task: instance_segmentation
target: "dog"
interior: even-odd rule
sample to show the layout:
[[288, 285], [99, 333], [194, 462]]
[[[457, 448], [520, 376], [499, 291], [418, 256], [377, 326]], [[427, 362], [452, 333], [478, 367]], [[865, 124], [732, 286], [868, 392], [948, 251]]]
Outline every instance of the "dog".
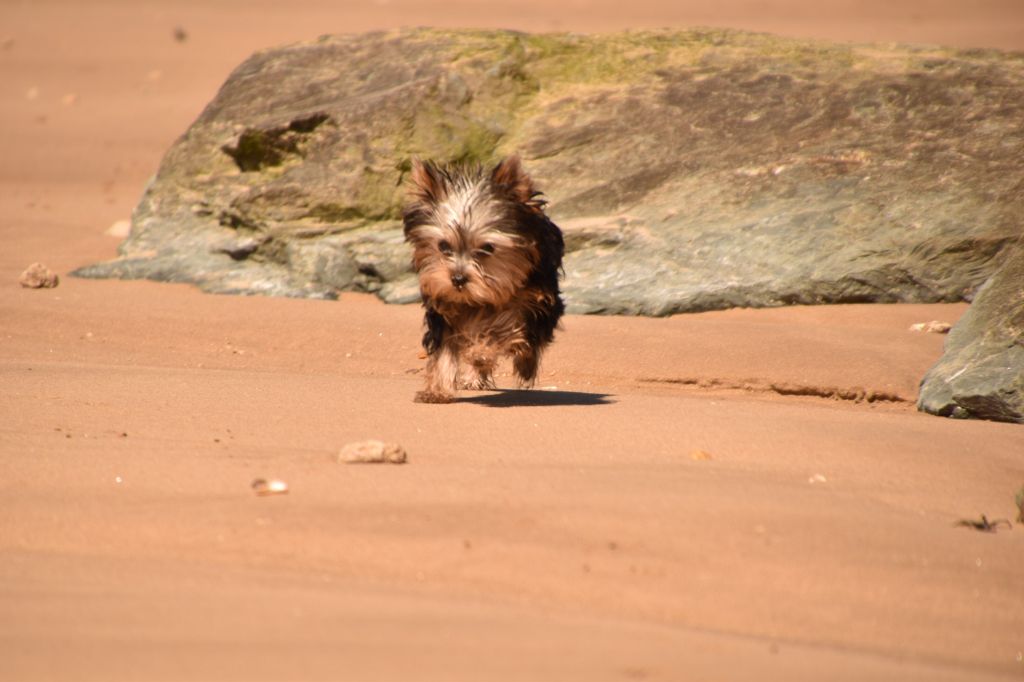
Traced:
[[530, 388], [535, 382], [543, 350], [552, 342], [565, 308], [558, 288], [565, 246], [561, 231], [544, 212], [546, 202], [522, 168], [518, 156], [509, 156], [488, 171], [483, 166], [460, 163], [443, 165], [413, 160], [409, 201], [403, 211], [404, 236], [413, 248], [412, 265], [418, 275], [426, 328], [422, 343], [427, 355], [426, 387], [415, 396], [416, 402], [451, 403], [458, 389], [495, 389], [494, 372], [500, 359], [510, 355], [519, 387]]

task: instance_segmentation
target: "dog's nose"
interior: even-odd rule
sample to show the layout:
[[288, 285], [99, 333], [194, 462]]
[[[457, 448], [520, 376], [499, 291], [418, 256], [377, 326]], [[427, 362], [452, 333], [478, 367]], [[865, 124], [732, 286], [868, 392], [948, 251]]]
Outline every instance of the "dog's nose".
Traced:
[[451, 277], [452, 284], [457, 288], [462, 288], [466, 284], [467, 280], [466, 276], [462, 273], [454, 273]]

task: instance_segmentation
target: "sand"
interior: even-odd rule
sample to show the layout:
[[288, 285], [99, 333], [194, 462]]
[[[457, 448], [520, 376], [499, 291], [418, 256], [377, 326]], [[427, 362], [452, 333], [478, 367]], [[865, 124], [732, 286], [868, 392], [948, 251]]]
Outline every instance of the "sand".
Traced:
[[[1013, 493], [1024, 484], [1024, 431], [1019, 426], [939, 419], [913, 410], [919, 378], [941, 353], [943, 336], [908, 331], [913, 322], [957, 320], [967, 305], [844, 306], [732, 311], [658, 319], [569, 317], [543, 368], [539, 391], [468, 394], [455, 405], [412, 404], [422, 379], [419, 311], [352, 294], [333, 302], [207, 296], [185, 285], [79, 280], [66, 274], [77, 266], [114, 256], [118, 239], [106, 230], [127, 217], [170, 142], [182, 133], [233, 67], [255, 49], [325, 33], [422, 24], [592, 31], [655, 26], [717, 25], [839, 40], [896, 40], [1024, 50], [1024, 9], [1015, 1], [964, 2], [691, 2], [450, 3], [383, 0], [351, 7], [325, 2], [36, 1], [0, 5], [0, 130], [0, 495], [0, 680], [344, 679], [349, 680], [995, 680], [1024, 676], [1024, 526], [986, 534], [955, 525], [962, 518], [1014, 518]], [[409, 453], [405, 465], [341, 465], [334, 456], [345, 443], [372, 438], [401, 443]], [[16, 279], [35, 260], [62, 275], [56, 289], [22, 290]], [[289, 493], [261, 498], [249, 486], [257, 478], [284, 480]]]

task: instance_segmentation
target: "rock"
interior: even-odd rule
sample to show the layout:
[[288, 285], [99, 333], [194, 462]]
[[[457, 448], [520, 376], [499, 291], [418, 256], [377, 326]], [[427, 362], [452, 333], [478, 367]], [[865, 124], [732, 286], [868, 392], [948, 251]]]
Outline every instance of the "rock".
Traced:
[[129, 236], [131, 229], [131, 221], [122, 219], [114, 222], [105, 232], [106, 235], [122, 238]]
[[935, 415], [986, 419], [1009, 422], [1024, 423], [1024, 245], [1015, 249], [1002, 267], [979, 291], [972, 305], [948, 334], [943, 355], [937, 364], [930, 369], [922, 381], [918, 402], [918, 409]]
[[41, 263], [36, 262], [32, 264], [20, 275], [19, 280], [20, 285], [24, 288], [53, 288], [59, 285], [59, 279], [58, 275], [54, 273]]
[[252, 481], [251, 487], [257, 496], [266, 496], [287, 494], [289, 489], [287, 483], [281, 480], [275, 479], [267, 479], [259, 478]]
[[929, 322], [916, 323], [910, 326], [909, 330], [916, 332], [934, 333], [945, 334], [949, 332], [952, 327], [950, 323], [933, 320]]
[[386, 443], [376, 440], [369, 440], [359, 442], [349, 443], [342, 448], [337, 458], [340, 463], [380, 463], [403, 464], [407, 459], [407, 453], [400, 445], [393, 443]]
[[210, 292], [333, 298], [339, 290], [370, 291], [393, 303], [417, 299], [398, 219], [411, 157], [490, 163], [516, 151], [549, 199], [550, 214], [566, 231], [565, 296], [570, 312], [660, 315], [742, 306], [860, 302], [967, 301], [1000, 264], [1006, 246], [1019, 235], [1024, 198], [1024, 56], [990, 50], [833, 44], [722, 30], [628, 32], [600, 36], [419, 29], [334, 37], [258, 52], [237, 68], [191, 128], [170, 149], [132, 217], [133, 230], [116, 260], [81, 268], [75, 275], [192, 282]]

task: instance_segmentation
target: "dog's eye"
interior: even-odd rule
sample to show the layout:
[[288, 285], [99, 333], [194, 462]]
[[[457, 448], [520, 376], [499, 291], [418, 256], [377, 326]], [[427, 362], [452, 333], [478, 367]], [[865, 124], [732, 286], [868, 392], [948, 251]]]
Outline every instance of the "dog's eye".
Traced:
[[438, 243], [438, 248], [441, 253], [449, 256], [452, 252], [452, 248], [449, 242], [445, 240], [443, 240]]
[[477, 254], [481, 256], [485, 256], [493, 254], [495, 249], [493, 245], [489, 243], [485, 243], [478, 249]]

